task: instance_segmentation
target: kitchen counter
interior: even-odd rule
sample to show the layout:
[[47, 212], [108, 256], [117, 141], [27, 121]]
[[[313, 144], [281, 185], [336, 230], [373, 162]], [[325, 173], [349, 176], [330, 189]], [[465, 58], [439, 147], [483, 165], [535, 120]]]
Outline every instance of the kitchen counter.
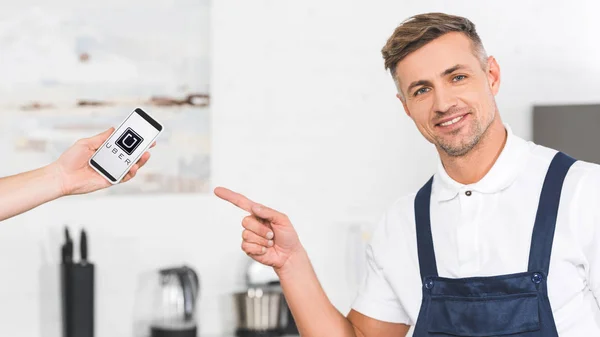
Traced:
[[[238, 337], [234, 334], [226, 334], [224, 335], [198, 335], [198, 337]], [[280, 336], [276, 336], [279, 337], [300, 337], [300, 335], [282, 335]]]

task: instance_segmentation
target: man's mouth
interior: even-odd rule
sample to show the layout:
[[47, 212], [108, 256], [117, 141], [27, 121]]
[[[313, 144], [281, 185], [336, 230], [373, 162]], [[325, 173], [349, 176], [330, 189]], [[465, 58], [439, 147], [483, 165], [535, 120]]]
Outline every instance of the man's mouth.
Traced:
[[462, 120], [467, 114], [463, 114], [458, 116], [448, 118], [436, 124], [436, 126], [440, 126], [444, 127], [452, 125]]

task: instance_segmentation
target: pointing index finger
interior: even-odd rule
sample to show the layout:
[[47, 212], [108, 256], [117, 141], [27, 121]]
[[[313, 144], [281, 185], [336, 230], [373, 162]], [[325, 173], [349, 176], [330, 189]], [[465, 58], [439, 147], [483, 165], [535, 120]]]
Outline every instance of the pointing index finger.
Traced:
[[222, 199], [227, 201], [248, 212], [252, 213], [252, 207], [257, 203], [255, 203], [244, 196], [240, 194], [223, 187], [217, 187], [214, 191], [215, 195]]

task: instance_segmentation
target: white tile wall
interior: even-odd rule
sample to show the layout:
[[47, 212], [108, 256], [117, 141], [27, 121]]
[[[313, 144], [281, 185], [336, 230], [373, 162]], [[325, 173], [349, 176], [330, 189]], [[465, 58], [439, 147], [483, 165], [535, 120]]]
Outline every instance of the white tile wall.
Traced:
[[[515, 132], [529, 139], [531, 103], [597, 102], [600, 98], [600, 47], [595, 43], [598, 31], [595, 15], [600, 8], [595, 2], [525, 1], [482, 2], [478, 1], [429, 1], [426, 5], [407, 1], [349, 1], [221, 0], [213, 2], [211, 35], [213, 112], [213, 182], [236, 190], [289, 214], [314, 262], [320, 280], [334, 304], [344, 312], [348, 310], [353, 294], [347, 271], [347, 228], [351, 222], [373, 223], [396, 197], [419, 187], [435, 168], [435, 153], [419, 135], [394, 97], [394, 86], [384, 70], [379, 50], [400, 20], [422, 11], [444, 11], [469, 16], [477, 25], [488, 51], [498, 58], [503, 76], [498, 102], [503, 119], [511, 124]], [[0, 224], [0, 325], [5, 336], [59, 336], [56, 267], [63, 224], [85, 225], [89, 232], [91, 257], [97, 264], [97, 336], [132, 336], [133, 305], [138, 273], [167, 264], [185, 262], [195, 267], [201, 276], [200, 322], [203, 334], [233, 331], [232, 316], [227, 297], [241, 286], [240, 270], [246, 256], [240, 252], [240, 221], [244, 213], [210, 195], [186, 196], [161, 196], [107, 199], [90, 195], [65, 198]]]

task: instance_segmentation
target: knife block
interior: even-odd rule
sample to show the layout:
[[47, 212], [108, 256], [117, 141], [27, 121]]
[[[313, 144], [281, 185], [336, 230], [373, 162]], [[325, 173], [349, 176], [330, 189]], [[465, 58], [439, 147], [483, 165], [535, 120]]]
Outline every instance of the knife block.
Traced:
[[61, 289], [62, 311], [62, 337], [94, 337], [94, 264], [90, 263], [67, 263], [61, 265]]

